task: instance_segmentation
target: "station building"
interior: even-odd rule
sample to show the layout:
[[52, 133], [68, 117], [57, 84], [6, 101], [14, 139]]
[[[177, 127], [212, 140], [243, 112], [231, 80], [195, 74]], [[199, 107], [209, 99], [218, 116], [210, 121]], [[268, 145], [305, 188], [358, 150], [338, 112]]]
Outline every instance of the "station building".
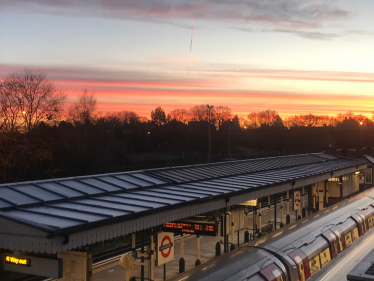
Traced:
[[[147, 230], [159, 231], [163, 224], [214, 212], [224, 229], [231, 224], [234, 228], [234, 221], [227, 211], [236, 206], [255, 199], [260, 206], [255, 206], [261, 214], [261, 202], [282, 202], [287, 202], [287, 213], [290, 198], [297, 196], [304, 212], [320, 210], [358, 192], [360, 185], [360, 174], [365, 173], [365, 180], [370, 185], [366, 173], [372, 170], [369, 158], [357, 160], [318, 153], [246, 160], [178, 167], [155, 169], [38, 181], [12, 183], [0, 185], [0, 251], [10, 254], [16, 254], [32, 258], [44, 257], [55, 258], [60, 254], [73, 250], [83, 251], [92, 244]], [[249, 226], [237, 221], [235, 231]], [[304, 194], [308, 194], [308, 204], [303, 203]], [[256, 228], [261, 229], [261, 218]], [[275, 215], [274, 225], [276, 229], [277, 224]], [[225, 219], [222, 214], [227, 214]]]

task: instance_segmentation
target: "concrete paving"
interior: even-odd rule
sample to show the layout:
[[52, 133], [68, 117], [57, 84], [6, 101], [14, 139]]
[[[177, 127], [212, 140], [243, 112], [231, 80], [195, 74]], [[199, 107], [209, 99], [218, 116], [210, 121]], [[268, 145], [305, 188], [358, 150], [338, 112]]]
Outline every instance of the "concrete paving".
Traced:
[[[125, 280], [125, 271], [119, 266], [118, 260], [93, 268], [93, 281], [105, 281], [109, 280], [114, 281]], [[194, 267], [195, 265], [197, 250], [197, 239], [195, 235], [189, 235], [184, 237], [184, 249], [185, 269], [186, 271]], [[207, 261], [215, 257], [216, 237], [200, 236], [200, 260], [202, 264], [201, 267]], [[179, 273], [180, 245], [180, 239], [176, 239], [174, 244], [175, 246], [175, 260], [166, 264], [166, 278], [173, 277]], [[155, 266], [155, 281], [159, 281], [164, 280], [164, 266]], [[264, 225], [268, 222], [268, 211], [264, 209], [262, 211], [262, 221]], [[239, 230], [239, 247], [243, 245], [244, 241], [244, 234], [245, 230]], [[295, 212], [290, 203], [290, 211], [291, 223], [296, 220]], [[278, 227], [281, 220], [280, 204], [277, 204], [277, 217]], [[249, 227], [252, 228], [253, 222], [252, 212], [248, 215]], [[136, 266], [136, 272], [137, 280], [140, 280], [140, 266]], [[238, 235], [236, 231], [234, 238], [235, 247], [238, 248]], [[148, 266], [144, 268], [145, 274], [145, 278], [149, 278], [149, 268]], [[286, 201], [284, 201], [284, 225], [286, 221]], [[221, 237], [221, 253], [224, 254], [223, 237]], [[271, 208], [271, 216], [274, 220], [274, 205]], [[229, 235], [229, 242], [231, 242], [231, 235]], [[307, 211], [305, 215], [309, 215]]]

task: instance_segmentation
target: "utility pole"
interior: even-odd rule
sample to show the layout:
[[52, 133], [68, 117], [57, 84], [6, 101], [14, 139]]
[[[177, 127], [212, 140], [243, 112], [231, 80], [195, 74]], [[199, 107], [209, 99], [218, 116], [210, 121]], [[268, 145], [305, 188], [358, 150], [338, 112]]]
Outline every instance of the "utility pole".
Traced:
[[363, 146], [362, 147], [363, 132], [363, 123], [361, 120], [360, 125], [360, 132], [361, 130], [360, 134], [361, 132], [360, 136], [361, 135], [360, 140], [361, 146], [360, 153], [361, 157], [363, 154], [363, 150], [362, 152]]
[[228, 156], [230, 162], [231, 156], [231, 119], [229, 119], [229, 152], [228, 150], [229, 158]]
[[212, 106], [206, 105], [208, 109], [208, 131], [209, 139], [209, 143], [208, 160], [210, 164], [211, 162], [211, 134], [210, 117], [211, 109], [215, 106], [211, 105]]

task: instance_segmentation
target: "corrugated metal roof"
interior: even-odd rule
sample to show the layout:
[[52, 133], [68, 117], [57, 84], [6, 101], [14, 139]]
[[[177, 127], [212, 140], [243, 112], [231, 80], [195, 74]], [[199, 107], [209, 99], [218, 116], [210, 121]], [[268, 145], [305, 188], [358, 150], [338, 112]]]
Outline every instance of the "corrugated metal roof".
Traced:
[[364, 157], [372, 166], [374, 163], [374, 157], [373, 157], [369, 155], [364, 155]]
[[274, 186], [303, 178], [329, 173], [347, 168], [365, 164], [365, 161], [339, 158], [322, 154], [308, 154], [291, 156], [238, 161], [222, 163], [149, 170], [49, 180], [17, 183], [0, 185], [0, 217], [9, 219], [25, 224], [32, 225], [54, 236], [82, 231], [86, 229], [106, 225], [168, 210], [236, 195], [244, 192], [248, 193], [269, 186]]

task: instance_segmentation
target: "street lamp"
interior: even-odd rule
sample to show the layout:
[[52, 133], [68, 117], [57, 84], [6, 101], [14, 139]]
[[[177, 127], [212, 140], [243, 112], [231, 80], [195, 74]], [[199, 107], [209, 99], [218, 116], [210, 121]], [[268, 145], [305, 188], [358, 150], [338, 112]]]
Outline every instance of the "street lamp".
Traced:
[[229, 145], [228, 149], [229, 148], [228, 154], [229, 162], [231, 158], [231, 119], [227, 120], [229, 121]]
[[23, 111], [19, 111], [20, 114], [21, 112], [24, 117], [25, 127], [25, 134], [27, 130], [27, 122], [26, 118], [28, 117], [26, 115], [28, 112], [24, 110]]
[[211, 105], [212, 106], [206, 105], [208, 109], [208, 129], [209, 141], [209, 145], [208, 160], [210, 164], [211, 162], [211, 137], [210, 120], [210, 113], [211, 109], [215, 106]]

